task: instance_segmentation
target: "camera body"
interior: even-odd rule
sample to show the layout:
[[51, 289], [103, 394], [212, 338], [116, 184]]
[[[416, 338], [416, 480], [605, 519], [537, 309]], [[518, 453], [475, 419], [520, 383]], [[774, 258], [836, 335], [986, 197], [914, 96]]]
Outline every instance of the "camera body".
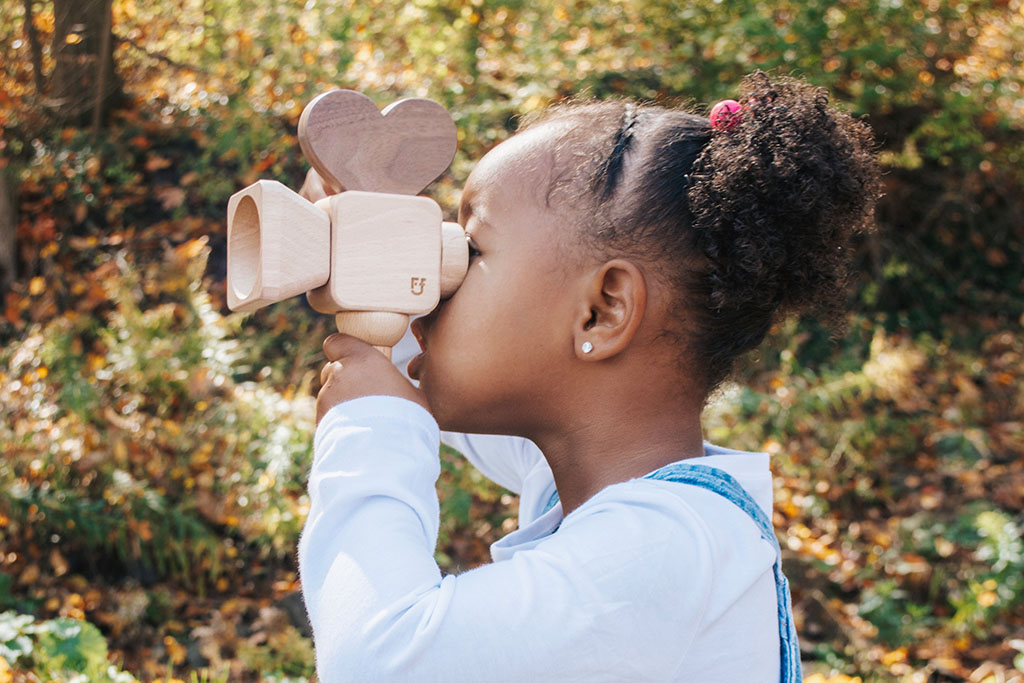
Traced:
[[443, 221], [440, 206], [430, 198], [415, 195], [445, 170], [454, 156], [456, 141], [454, 124], [446, 109], [429, 100], [417, 98], [398, 101], [381, 112], [370, 99], [354, 91], [338, 90], [322, 94], [307, 105], [299, 122], [299, 138], [305, 155], [324, 180], [339, 192], [313, 204], [275, 180], [260, 180], [233, 195], [228, 202], [227, 296], [230, 309], [249, 312], [305, 292], [314, 310], [336, 315], [340, 331], [355, 334], [380, 347], [391, 347], [402, 337], [410, 315], [427, 314], [459, 287], [468, 267], [468, 250], [463, 229], [456, 223]]

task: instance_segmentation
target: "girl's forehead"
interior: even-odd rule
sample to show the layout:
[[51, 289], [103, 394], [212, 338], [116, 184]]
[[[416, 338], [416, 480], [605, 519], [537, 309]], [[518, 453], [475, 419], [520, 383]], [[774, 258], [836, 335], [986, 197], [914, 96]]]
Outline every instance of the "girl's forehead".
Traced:
[[529, 243], [536, 239], [550, 241], [557, 226], [557, 217], [548, 200], [555, 156], [552, 152], [555, 137], [548, 131], [532, 128], [502, 142], [485, 155], [471, 173], [461, 197], [459, 217], [464, 226], [475, 235], [515, 237], [518, 242]]
[[497, 191], [515, 193], [525, 200], [528, 193], [530, 199], [543, 198], [551, 179], [555, 161], [554, 149], [558, 135], [552, 126], [541, 125], [514, 136], [496, 146], [484, 156], [470, 174], [463, 195], [463, 201], [472, 201], [479, 195]]
[[551, 148], [554, 138], [544, 126], [514, 135], [507, 140], [499, 144], [484, 156], [479, 165], [486, 171], [493, 172], [504, 170], [519, 171], [524, 170], [539, 171], [550, 165], [552, 159]]

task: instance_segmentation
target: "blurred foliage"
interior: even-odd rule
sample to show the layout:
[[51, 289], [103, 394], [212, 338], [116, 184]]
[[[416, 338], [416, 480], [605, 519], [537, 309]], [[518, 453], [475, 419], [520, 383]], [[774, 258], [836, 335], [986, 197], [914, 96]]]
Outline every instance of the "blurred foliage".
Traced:
[[63, 554], [94, 563], [101, 547], [122, 561], [201, 587], [232, 569], [246, 566], [234, 543], [239, 540], [278, 560], [290, 556], [306, 504], [303, 481], [311, 443], [312, 401], [305, 388], [293, 399], [250, 382], [236, 383], [233, 373], [240, 358], [237, 341], [227, 338], [237, 318], [224, 318], [212, 309], [200, 279], [205, 265], [204, 239], [185, 242], [140, 274], [129, 264], [127, 254], [121, 251], [90, 273], [113, 306], [104, 316], [65, 315], [32, 330], [21, 341], [6, 348], [0, 358], [7, 370], [0, 375], [0, 438], [6, 445], [6, 457], [0, 468], [0, 508], [12, 521], [7, 527], [20, 538], [60, 540]]
[[[1024, 18], [1020, 0], [905, 3], [893, 0], [697, 3], [550, 0], [526, 4], [493, 0], [337, 3], [218, 0], [214, 2], [115, 0], [114, 15], [119, 73], [137, 104], [122, 111], [98, 140], [87, 132], [47, 127], [45, 95], [35, 92], [22, 4], [6, 3], [0, 10], [0, 45], [9, 68], [0, 85], [5, 156], [20, 163], [24, 192], [42, 212], [57, 203], [75, 209], [48, 231], [44, 225], [23, 225], [22, 235], [45, 245], [92, 221], [104, 226], [133, 221], [129, 193], [147, 185], [149, 196], [182, 213], [219, 216], [228, 194], [262, 175], [295, 184], [301, 166], [293, 131], [303, 104], [323, 89], [340, 86], [359, 89], [384, 102], [406, 94], [434, 97], [452, 110], [460, 131], [460, 154], [450, 173], [433, 190], [449, 211], [473, 159], [515, 127], [518, 118], [561, 98], [583, 93], [599, 97], [627, 95], [666, 102], [708, 102], [732, 94], [741, 77], [755, 67], [795, 72], [831, 90], [853, 114], [867, 116], [879, 137], [888, 174], [879, 235], [863, 248], [862, 309], [885, 312], [891, 330], [900, 324], [939, 333], [945, 316], [969, 308], [1005, 315], [1024, 311], [1021, 185], [1024, 181]], [[37, 28], [44, 46], [53, 21], [45, 2], [35, 2]], [[46, 266], [25, 258], [28, 274], [45, 274]]]
[[[17, 280], [0, 305], [0, 610], [0, 644], [31, 641], [32, 655], [0, 651], [0, 675], [53, 676], [67, 666], [94, 680], [116, 675], [165, 680], [306, 680], [312, 661], [291, 553], [306, 507], [303, 487], [322, 340], [331, 324], [295, 299], [248, 316], [228, 315], [224, 305], [224, 210], [229, 194], [261, 177], [298, 187], [305, 169], [294, 131], [302, 106], [318, 92], [338, 86], [364, 91], [381, 104], [410, 95], [436, 98], [453, 112], [461, 140], [451, 170], [427, 190], [452, 216], [462, 182], [476, 159], [548, 103], [572, 96], [632, 97], [697, 107], [732, 94], [743, 75], [755, 68], [793, 72], [829, 89], [843, 108], [868, 120], [878, 136], [886, 176], [877, 232], [861, 243], [851, 334], [837, 343], [810, 321], [782, 326], [707, 413], [710, 440], [773, 453], [777, 478], [776, 523], [786, 554], [810, 682], [1012, 680], [1024, 671], [1024, 476], [1022, 472], [1024, 275], [1024, 9], [1021, 0], [877, 0], [671, 3], [658, 0], [327, 2], [320, 0], [113, 0], [114, 57], [125, 94], [99, 130], [61, 125], [44, 77], [54, 69], [52, 1], [0, 2], [0, 169], [17, 184]], [[515, 497], [491, 485], [452, 451], [442, 453], [440, 565], [452, 572], [487, 561], [487, 546], [514, 525]], [[62, 637], [69, 658], [52, 661], [46, 633], [72, 633]], [[25, 7], [31, 8], [42, 73], [35, 74]], [[117, 667], [97, 670], [99, 651]]]
[[[831, 667], [851, 660], [859, 673], [873, 673], [877, 680], [916, 680], [915, 672], [966, 680], [972, 673], [971, 659], [991, 657], [1010, 665], [1020, 650], [1024, 601], [1024, 471], [1020, 458], [1024, 448], [1024, 342], [1019, 334], [998, 330], [988, 333], [976, 351], [956, 351], [947, 339], [887, 333], [862, 318], [829, 364], [810, 368], [801, 358], [816, 338], [793, 322], [779, 329], [740, 383], [728, 385], [704, 416], [708, 440], [772, 454], [776, 462], [776, 523], [802, 629], [802, 646]], [[929, 662], [919, 670], [914, 662]]]
[[[88, 622], [67, 618], [61, 618], [38, 622], [31, 616], [5, 612], [0, 614], [0, 661], [28, 667], [37, 674], [45, 675], [47, 681], [94, 681], [98, 683], [134, 683], [137, 679], [107, 662], [107, 645], [98, 628]], [[12, 680], [10, 665], [0, 665], [0, 680]]]

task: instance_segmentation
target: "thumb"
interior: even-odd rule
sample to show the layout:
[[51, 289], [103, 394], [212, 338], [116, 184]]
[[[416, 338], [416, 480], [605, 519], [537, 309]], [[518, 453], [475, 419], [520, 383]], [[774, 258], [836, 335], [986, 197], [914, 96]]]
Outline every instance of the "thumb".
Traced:
[[328, 336], [323, 343], [324, 352], [327, 358], [331, 361], [337, 361], [361, 355], [368, 352], [374, 353], [378, 353], [371, 345], [364, 341], [353, 336], [341, 333], [335, 333]]

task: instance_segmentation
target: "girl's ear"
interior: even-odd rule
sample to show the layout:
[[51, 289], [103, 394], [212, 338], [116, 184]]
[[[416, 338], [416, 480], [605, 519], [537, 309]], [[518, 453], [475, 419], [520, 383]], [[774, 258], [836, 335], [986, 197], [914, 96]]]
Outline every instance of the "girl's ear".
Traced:
[[575, 356], [582, 360], [603, 360], [622, 353], [631, 344], [647, 309], [647, 288], [645, 279], [640, 269], [632, 262], [622, 259], [614, 259], [601, 265], [585, 284], [585, 296], [581, 310], [575, 321], [573, 331]]

